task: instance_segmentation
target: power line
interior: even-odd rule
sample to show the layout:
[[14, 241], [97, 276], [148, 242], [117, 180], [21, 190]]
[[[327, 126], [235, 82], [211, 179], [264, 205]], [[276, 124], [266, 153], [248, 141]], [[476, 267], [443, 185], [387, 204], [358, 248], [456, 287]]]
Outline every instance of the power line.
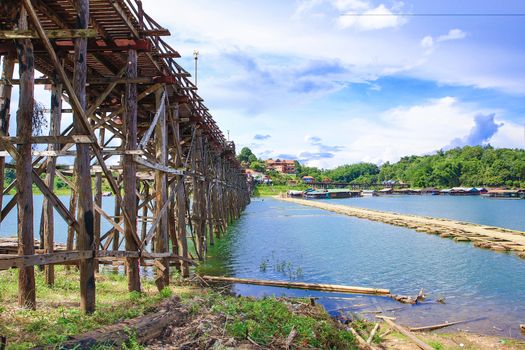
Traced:
[[525, 17], [525, 13], [342, 13], [341, 16], [367, 17]]

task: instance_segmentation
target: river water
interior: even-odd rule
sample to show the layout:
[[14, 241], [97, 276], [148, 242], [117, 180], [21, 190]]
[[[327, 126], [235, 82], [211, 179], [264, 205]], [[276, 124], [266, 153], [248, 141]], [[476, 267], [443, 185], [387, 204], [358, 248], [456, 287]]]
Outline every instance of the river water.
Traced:
[[[408, 229], [346, 216], [269, 198], [254, 199], [238, 221], [230, 227], [229, 233], [211, 253], [210, 263], [216, 273], [248, 278], [299, 281], [350, 285], [390, 289], [392, 293], [416, 295], [422, 287], [429, 296], [424, 303], [417, 305], [403, 305], [387, 298], [292, 290], [257, 286], [237, 285], [233, 288], [238, 294], [258, 296], [270, 295], [313, 296], [334, 316], [352, 317], [350, 313], [360, 313], [371, 318], [375, 315], [362, 312], [382, 310], [383, 314], [397, 317], [400, 323], [415, 326], [428, 325], [450, 321], [478, 318], [482, 319], [443, 330], [460, 329], [487, 334], [520, 338], [519, 323], [525, 323], [525, 261], [513, 255], [474, 248], [468, 243], [461, 243]], [[477, 197], [405, 196], [378, 197], [332, 200], [332, 203], [382, 210], [449, 218], [516, 229], [525, 231], [525, 201], [481, 199]], [[0, 225], [0, 236], [16, 236], [16, 208]], [[65, 242], [68, 225], [55, 213], [56, 242]], [[35, 237], [38, 236], [42, 196], [35, 196]], [[103, 208], [109, 213], [113, 213], [114, 197], [103, 197]], [[102, 219], [102, 233], [112, 227]], [[67, 205], [69, 196], [62, 196], [62, 200]], [[439, 298], [444, 298], [445, 304], [437, 303]]]
[[[387, 315], [396, 316], [401, 324], [421, 326], [451, 321], [480, 318], [479, 320], [443, 330], [460, 329], [487, 334], [520, 338], [519, 323], [525, 323], [525, 261], [513, 255], [474, 248], [468, 243], [461, 243], [408, 229], [346, 216], [269, 198], [253, 200], [239, 221], [232, 226], [226, 243], [214, 252], [216, 260], [224, 262], [223, 272], [236, 277], [350, 285], [390, 289], [392, 293], [414, 295], [424, 288], [428, 298], [424, 303], [417, 305], [404, 305], [383, 297], [360, 296], [301, 291], [256, 286], [236, 285], [235, 290], [238, 294], [259, 296], [268, 295], [315, 296], [335, 316], [381, 310]], [[331, 200], [335, 204], [345, 204], [392, 211], [447, 217], [525, 230], [525, 216], [512, 217], [516, 213], [523, 212], [523, 201], [503, 201], [478, 198], [408, 197], [384, 197]], [[423, 203], [431, 203], [436, 207], [428, 209]], [[446, 304], [437, 303], [443, 297]], [[502, 205], [506, 209], [495, 209]], [[364, 314], [372, 318], [375, 314]]]

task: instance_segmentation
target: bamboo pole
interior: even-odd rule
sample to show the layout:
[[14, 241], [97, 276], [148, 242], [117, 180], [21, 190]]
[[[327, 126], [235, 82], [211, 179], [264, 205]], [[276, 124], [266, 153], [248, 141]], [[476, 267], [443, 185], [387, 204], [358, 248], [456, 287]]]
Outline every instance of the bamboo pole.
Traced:
[[299, 289], [343, 293], [354, 294], [387, 295], [391, 293], [388, 289], [383, 289], [363, 287], [347, 286], [341, 285], [321, 284], [297, 282], [262, 280], [240, 278], [212, 276], [200, 276], [205, 280], [211, 282], [219, 282], [234, 283], [281, 287], [293, 289]]

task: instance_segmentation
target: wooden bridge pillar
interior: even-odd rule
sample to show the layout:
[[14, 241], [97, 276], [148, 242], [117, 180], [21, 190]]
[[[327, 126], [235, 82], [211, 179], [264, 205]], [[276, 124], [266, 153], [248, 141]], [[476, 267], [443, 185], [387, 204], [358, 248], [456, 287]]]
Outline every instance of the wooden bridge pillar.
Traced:
[[[77, 154], [75, 161], [75, 167], [77, 171], [78, 207], [78, 221], [80, 228], [78, 243], [79, 250], [90, 251], [94, 251], [94, 227], [93, 198], [91, 182], [85, 180], [91, 178], [90, 169], [90, 160], [89, 145], [85, 144], [76, 144]], [[81, 108], [85, 111], [86, 107], [87, 56], [87, 38], [76, 38], [75, 43], [73, 85], [74, 91], [80, 103]], [[80, 259], [80, 274], [81, 310], [87, 313], [92, 313], [95, 309], [95, 289], [94, 262], [94, 258]], [[74, 2], [77, 14], [77, 25], [78, 29], [87, 29], [89, 24], [89, 0], [76, 0]], [[77, 134], [86, 134], [87, 131], [81, 121], [82, 116], [75, 113], [73, 119], [74, 129]]]
[[[54, 209], [47, 196], [44, 196], [42, 208], [43, 218], [42, 222], [44, 246], [44, 252], [48, 254], [54, 252]], [[62, 113], [62, 85], [60, 81], [55, 78], [51, 91], [51, 118], [49, 134], [51, 136], [56, 136], [60, 135], [60, 128]], [[47, 158], [46, 165], [47, 172], [46, 174], [45, 183], [50, 190], [54, 190], [54, 184], [56, 173], [56, 157], [51, 156]], [[54, 265], [45, 265], [45, 276], [46, 284], [50, 285], [54, 284]], [[53, 151], [58, 151], [60, 146], [57, 144], [49, 144], [48, 150]]]
[[[168, 236], [168, 219], [166, 210], [162, 212], [162, 209], [168, 200], [167, 189], [167, 175], [165, 171], [159, 170], [155, 170], [155, 208], [156, 216], [162, 215], [158, 224], [155, 239], [155, 252], [162, 253], [168, 252], [169, 245]], [[159, 89], [156, 93], [156, 100], [157, 110], [161, 113], [155, 128], [155, 146], [157, 162], [162, 165], [166, 166], [168, 158], [167, 147], [167, 137], [166, 108], [160, 106], [165, 106], [165, 101], [160, 100], [164, 97], [164, 89]], [[159, 291], [169, 285], [169, 259], [158, 259], [156, 264], [157, 268], [156, 273], [157, 276], [155, 281]]]
[[[33, 46], [30, 39], [21, 39], [16, 41], [18, 56], [20, 82], [19, 103], [17, 115], [17, 134], [22, 143], [17, 146], [18, 156], [16, 160], [18, 221], [18, 255], [34, 255], [33, 209], [31, 140], [33, 124], [32, 120], [34, 105], [34, 67]], [[36, 302], [34, 266], [19, 268], [19, 294], [18, 301], [20, 306], [32, 309], [36, 309]], [[28, 18], [24, 7], [22, 5], [19, 18], [18, 30], [28, 30]]]
[[[13, 77], [16, 54], [14, 51], [10, 50], [7, 54], [3, 56], [0, 89], [0, 133], [5, 136], [8, 136], [9, 131], [10, 107], [12, 88], [12, 84], [8, 81], [11, 81]], [[5, 167], [5, 157], [0, 157], [0, 210], [3, 206], [4, 175]], [[0, 212], [0, 219], [2, 219]]]
[[[125, 154], [123, 157], [123, 164], [124, 211], [128, 214], [129, 220], [124, 220], [125, 245], [127, 251], [137, 251], [139, 248], [134, 240], [133, 233], [136, 232], [137, 224], [136, 171], [136, 165], [131, 154]], [[126, 83], [124, 128], [125, 140], [125, 150], [137, 150], [137, 88], [135, 83]], [[126, 261], [128, 280], [128, 291], [141, 291], [140, 277], [139, 258], [126, 257]], [[133, 49], [128, 49], [128, 63], [126, 73], [127, 79], [132, 79], [137, 77], [137, 51]]]

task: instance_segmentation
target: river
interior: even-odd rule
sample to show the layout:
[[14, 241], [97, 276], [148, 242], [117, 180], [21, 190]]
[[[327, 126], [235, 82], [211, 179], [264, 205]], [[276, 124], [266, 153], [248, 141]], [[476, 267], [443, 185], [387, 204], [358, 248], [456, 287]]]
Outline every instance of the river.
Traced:
[[[313, 296], [334, 316], [367, 311], [384, 310], [384, 314], [397, 317], [401, 324], [418, 326], [479, 317], [483, 319], [444, 329], [462, 329], [486, 334], [520, 338], [519, 325], [525, 321], [525, 261], [513, 255], [474, 248], [468, 243], [460, 243], [408, 229], [350, 217], [268, 198], [253, 200], [240, 219], [230, 227], [229, 233], [211, 253], [208, 268], [216, 273], [249, 278], [302, 281], [316, 283], [328, 283], [392, 289], [392, 293], [416, 295], [422, 287], [428, 295], [427, 301], [418, 305], [404, 305], [383, 297], [377, 297], [301, 291], [255, 286], [237, 285], [233, 288], [238, 294], [258, 296], [268, 295]], [[359, 207], [455, 219], [516, 229], [525, 231], [525, 201], [481, 199], [477, 197], [403, 196], [378, 197], [332, 200], [333, 203], [351, 205]], [[16, 208], [0, 226], [0, 236], [16, 236]], [[56, 242], [65, 242], [67, 230], [65, 222], [56, 214]], [[35, 196], [35, 237], [38, 236], [42, 196]], [[103, 197], [103, 207], [109, 213], [113, 213], [114, 197]], [[103, 233], [112, 227], [102, 219]], [[62, 196], [63, 203], [68, 203], [68, 196]], [[445, 304], [437, 303], [438, 298], [444, 298]]]
[[[404, 305], [383, 297], [353, 296], [339, 294], [301, 291], [256, 286], [236, 285], [235, 292], [244, 295], [262, 296], [267, 295], [315, 296], [335, 316], [345, 313], [396, 309], [384, 314], [397, 317], [400, 323], [415, 326], [429, 325], [443, 322], [477, 318], [483, 319], [444, 329], [460, 329], [487, 334], [510, 337], [520, 337], [519, 324], [525, 322], [525, 261], [513, 255], [474, 248], [468, 243], [460, 243], [408, 229], [350, 217], [268, 198], [253, 200], [238, 222], [231, 227], [227, 241], [214, 250], [210, 266], [222, 262], [222, 272], [238, 277], [283, 280], [295, 280], [316, 283], [327, 283], [392, 289], [392, 293], [416, 295], [422, 287], [428, 295], [427, 301], [418, 305]], [[489, 224], [510, 223], [505, 217], [519, 211], [520, 201], [487, 200], [479, 198], [429, 198], [427, 203], [444, 206], [418, 211], [428, 198], [408, 196], [403, 198], [389, 197], [362, 198], [331, 201], [337, 203], [399, 212], [448, 217]], [[512, 228], [525, 229], [524, 215], [512, 220]], [[466, 204], [472, 203], [484, 213], [478, 213]], [[504, 210], [495, 210], [499, 205], [506, 206]], [[443, 297], [446, 304], [437, 303]], [[335, 299], [341, 297], [350, 299]]]

